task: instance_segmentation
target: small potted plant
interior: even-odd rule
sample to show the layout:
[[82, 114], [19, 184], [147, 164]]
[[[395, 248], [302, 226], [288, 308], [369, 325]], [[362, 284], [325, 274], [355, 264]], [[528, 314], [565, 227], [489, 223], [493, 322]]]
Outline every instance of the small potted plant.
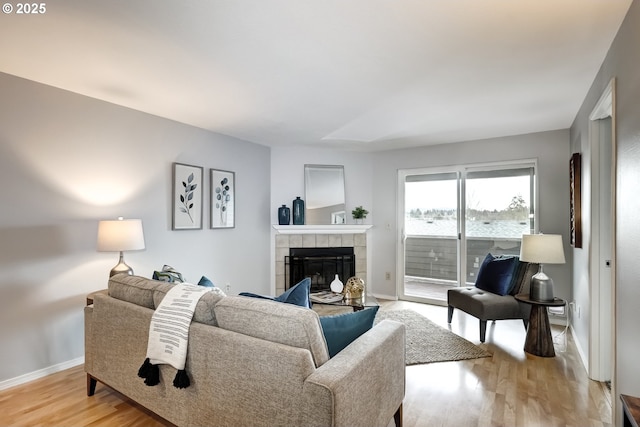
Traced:
[[352, 210], [352, 215], [356, 223], [362, 223], [363, 221], [366, 217], [369, 212], [361, 206], [359, 206]]

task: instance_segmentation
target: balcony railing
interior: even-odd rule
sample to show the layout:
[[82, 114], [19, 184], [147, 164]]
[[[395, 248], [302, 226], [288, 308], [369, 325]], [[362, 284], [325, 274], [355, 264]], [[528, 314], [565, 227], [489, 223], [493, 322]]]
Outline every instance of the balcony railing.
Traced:
[[[414, 236], [407, 236], [405, 244], [405, 275], [428, 279], [435, 284], [440, 283], [448, 285], [457, 284], [457, 239], [452, 237], [428, 236]], [[474, 284], [480, 265], [488, 253], [495, 255], [518, 255], [520, 251], [520, 238], [473, 237], [467, 239], [466, 276], [465, 283]]]

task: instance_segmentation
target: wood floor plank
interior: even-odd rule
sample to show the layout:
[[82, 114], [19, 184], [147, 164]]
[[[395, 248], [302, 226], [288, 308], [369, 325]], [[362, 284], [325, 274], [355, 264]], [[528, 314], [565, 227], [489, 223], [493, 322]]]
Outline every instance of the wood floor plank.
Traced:
[[[441, 426], [518, 427], [559, 426], [566, 427], [611, 427], [611, 397], [606, 386], [588, 379], [576, 349], [570, 336], [566, 346], [556, 343], [556, 358], [542, 358], [526, 354], [523, 350], [525, 332], [521, 321], [501, 321], [487, 324], [487, 342], [479, 343], [477, 319], [457, 311], [450, 327], [446, 321], [446, 308], [406, 302], [381, 301], [381, 310], [412, 309], [492, 353], [492, 357], [453, 362], [445, 362], [411, 366], [407, 367], [406, 395], [404, 406], [404, 427]], [[0, 426], [62, 426], [121, 427], [138, 426], [166, 427], [171, 425], [118, 393], [99, 383], [94, 396], [86, 397], [86, 381], [82, 366], [78, 366], [23, 385], [0, 391]], [[562, 328], [555, 327], [554, 337], [562, 332]]]

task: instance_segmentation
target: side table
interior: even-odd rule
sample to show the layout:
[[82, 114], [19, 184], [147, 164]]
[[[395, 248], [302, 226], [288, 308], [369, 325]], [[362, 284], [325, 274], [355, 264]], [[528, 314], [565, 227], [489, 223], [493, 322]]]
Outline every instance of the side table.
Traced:
[[96, 294], [107, 294], [108, 292], [107, 288], [102, 290], [96, 291], [89, 293], [86, 297], [86, 305], [88, 306], [93, 304], [94, 296]]
[[623, 427], [638, 427], [640, 422], [640, 398], [626, 395], [620, 395], [621, 400], [623, 404]]
[[547, 307], [557, 307], [566, 305], [566, 301], [556, 297], [553, 301], [540, 301], [532, 300], [528, 294], [519, 294], [515, 296], [516, 300], [532, 305], [531, 310], [524, 348], [525, 352], [542, 357], [555, 357], [555, 353], [548, 315], [547, 311]]

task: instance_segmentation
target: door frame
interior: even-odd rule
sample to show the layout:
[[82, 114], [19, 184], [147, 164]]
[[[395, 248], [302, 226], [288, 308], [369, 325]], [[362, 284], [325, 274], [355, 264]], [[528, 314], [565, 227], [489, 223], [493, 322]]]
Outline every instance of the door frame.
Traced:
[[[592, 159], [591, 166], [592, 170], [591, 177], [592, 201], [590, 208], [592, 217], [591, 228], [591, 237], [589, 257], [589, 275], [590, 309], [591, 313], [589, 329], [589, 358], [588, 369], [589, 377], [600, 382], [611, 378], [612, 395], [616, 396], [615, 388], [616, 358], [616, 325], [615, 321], [616, 304], [616, 256], [615, 252], [616, 230], [616, 167], [617, 163], [616, 152], [616, 107], [615, 96], [616, 80], [612, 78], [589, 116], [590, 123], [589, 132], [589, 147]], [[600, 157], [600, 148], [603, 141], [601, 137], [602, 127], [599, 120], [611, 116], [611, 162], [610, 166], [611, 180], [610, 192], [611, 196], [610, 226], [611, 232], [611, 255], [610, 274], [611, 288], [609, 313], [601, 304], [602, 293], [606, 291], [601, 284], [600, 276], [603, 266], [600, 257], [600, 250], [602, 243], [599, 236], [600, 210], [600, 193], [607, 189], [600, 189], [598, 184], [601, 170]], [[611, 320], [611, 328], [607, 331], [600, 327], [603, 316]], [[603, 337], [608, 334], [611, 338], [611, 348], [604, 348]], [[612, 399], [614, 414], [616, 402]]]

